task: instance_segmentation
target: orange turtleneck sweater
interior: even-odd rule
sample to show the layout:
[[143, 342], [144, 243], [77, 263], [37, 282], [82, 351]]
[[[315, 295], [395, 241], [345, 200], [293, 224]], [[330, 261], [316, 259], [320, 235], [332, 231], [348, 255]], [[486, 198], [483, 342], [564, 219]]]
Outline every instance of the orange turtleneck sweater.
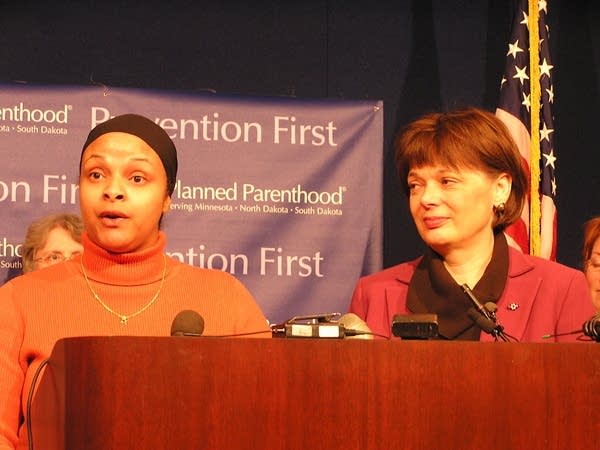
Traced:
[[[0, 450], [20, 448], [27, 448], [27, 435], [23, 420], [28, 395], [35, 370], [50, 354], [56, 341], [64, 337], [121, 335], [136, 336], [169, 336], [173, 318], [182, 310], [195, 310], [205, 319], [204, 335], [232, 335], [245, 333], [264, 332], [249, 337], [270, 337], [271, 333], [266, 318], [247, 289], [230, 274], [215, 270], [202, 269], [178, 262], [164, 255], [166, 239], [162, 231], [155, 246], [138, 253], [122, 255], [113, 255], [93, 244], [84, 233], [83, 240], [84, 252], [82, 257], [13, 279], [0, 288]], [[132, 316], [124, 323], [95, 299], [83, 275], [82, 262], [93, 290], [108, 307], [120, 315]], [[148, 304], [160, 288], [159, 294], [155, 302], [138, 314], [134, 314]]]

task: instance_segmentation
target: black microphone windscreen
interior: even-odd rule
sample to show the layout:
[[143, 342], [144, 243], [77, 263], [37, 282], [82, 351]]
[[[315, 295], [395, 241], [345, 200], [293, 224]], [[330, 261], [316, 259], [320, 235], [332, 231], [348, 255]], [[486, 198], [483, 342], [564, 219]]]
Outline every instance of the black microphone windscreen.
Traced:
[[584, 334], [597, 342], [600, 342], [600, 312], [584, 323], [582, 329]]
[[204, 329], [204, 321], [201, 315], [195, 311], [191, 310], [183, 310], [177, 314], [172, 323], [171, 330], [171, 336], [201, 336]]
[[467, 314], [476, 324], [478, 326], [486, 333], [492, 333], [495, 331], [496, 325], [495, 323], [477, 311], [472, 307], [467, 310]]

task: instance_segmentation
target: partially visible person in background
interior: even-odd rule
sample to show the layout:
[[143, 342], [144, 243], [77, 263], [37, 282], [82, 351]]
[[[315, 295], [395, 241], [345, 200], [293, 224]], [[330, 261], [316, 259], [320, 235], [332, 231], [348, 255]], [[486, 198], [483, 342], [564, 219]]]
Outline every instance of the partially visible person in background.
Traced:
[[584, 225], [583, 263], [584, 270], [587, 280], [592, 298], [592, 302], [596, 310], [600, 311], [600, 215], [587, 221]]
[[83, 249], [81, 242], [81, 237], [83, 230], [83, 223], [79, 216], [69, 213], [56, 213], [45, 216], [34, 221], [29, 225], [22, 248], [23, 273], [31, 272], [69, 259], [82, 253]]

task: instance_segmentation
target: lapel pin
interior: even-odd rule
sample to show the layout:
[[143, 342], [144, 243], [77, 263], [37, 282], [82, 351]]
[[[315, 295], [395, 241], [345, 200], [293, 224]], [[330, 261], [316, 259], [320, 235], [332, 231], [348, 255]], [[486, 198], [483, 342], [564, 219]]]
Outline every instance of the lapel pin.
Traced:
[[507, 306], [507, 310], [508, 309], [512, 311], [516, 311], [519, 307], [519, 305], [517, 303], [513, 302]]

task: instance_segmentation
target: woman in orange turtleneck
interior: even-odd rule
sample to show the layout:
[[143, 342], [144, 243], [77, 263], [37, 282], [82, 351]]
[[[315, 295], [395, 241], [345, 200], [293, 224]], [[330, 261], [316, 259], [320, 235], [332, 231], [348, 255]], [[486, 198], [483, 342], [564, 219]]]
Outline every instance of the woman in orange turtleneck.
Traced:
[[173, 318], [182, 310], [195, 310], [205, 319], [204, 335], [248, 334], [259, 337], [271, 337], [271, 332], [266, 319], [251, 295], [237, 279], [225, 272], [197, 268], [175, 261], [165, 255], [166, 237], [159, 227], [162, 217], [169, 209], [177, 171], [176, 147], [163, 129], [149, 119], [128, 113], [114, 118], [92, 129], [84, 146], [80, 162], [80, 203], [85, 229], [82, 239], [84, 250], [82, 256], [14, 279], [0, 288], [2, 311], [0, 318], [0, 450], [27, 448], [27, 434], [24, 422], [25, 406], [35, 371], [50, 354], [56, 341], [65, 337], [97, 335], [169, 335]]

